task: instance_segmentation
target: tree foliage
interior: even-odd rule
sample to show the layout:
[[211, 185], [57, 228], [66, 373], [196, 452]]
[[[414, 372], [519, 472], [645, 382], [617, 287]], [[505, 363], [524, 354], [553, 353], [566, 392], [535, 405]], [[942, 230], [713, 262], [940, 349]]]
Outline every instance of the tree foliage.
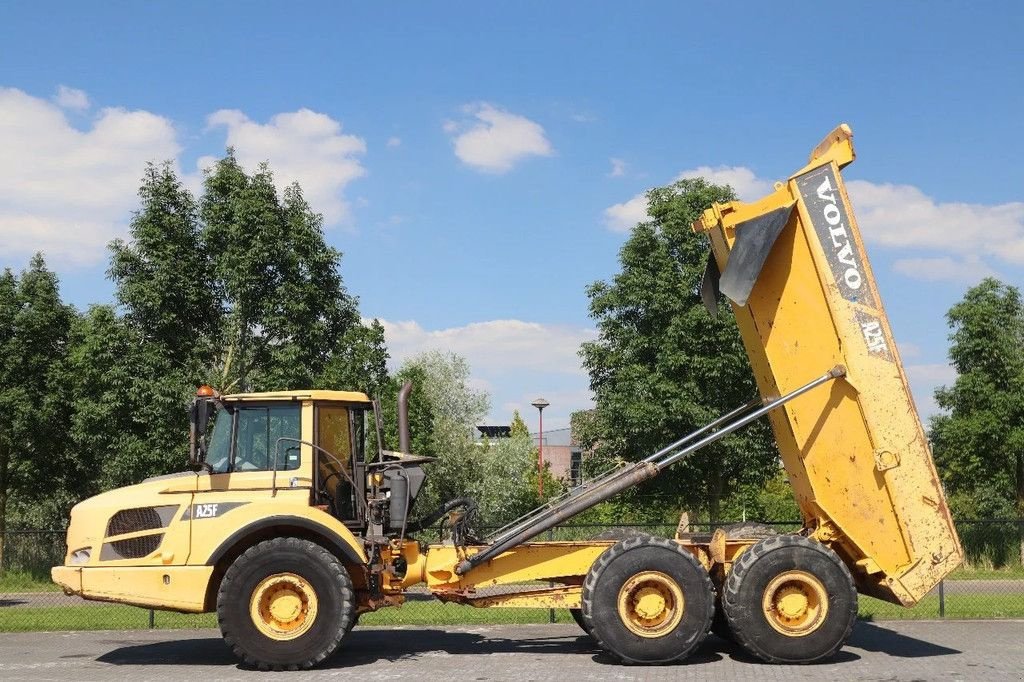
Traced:
[[[428, 351], [405, 361], [395, 376], [393, 387], [395, 391], [405, 381], [412, 381], [414, 389], [410, 399], [410, 421], [411, 447], [414, 453], [434, 457], [435, 461], [427, 465], [427, 479], [415, 505], [421, 514], [431, 512], [444, 502], [460, 497], [475, 495], [479, 469], [479, 449], [473, 441], [472, 431], [489, 410], [489, 398], [485, 392], [474, 389], [469, 385], [470, 369], [464, 358], [455, 354], [438, 351]], [[397, 424], [395, 413], [388, 409], [388, 424]], [[390, 442], [397, 443], [397, 435], [392, 426]]]
[[967, 291], [962, 300], [949, 310], [947, 318], [951, 330], [949, 358], [958, 375], [954, 385], [937, 389], [934, 395], [938, 404], [946, 412], [932, 417], [930, 434], [936, 461], [949, 494], [952, 510], [959, 518], [1014, 518], [1024, 515], [1024, 346], [1024, 307], [1019, 289], [989, 278]]
[[310, 208], [297, 184], [278, 194], [266, 165], [248, 175], [229, 151], [206, 176], [202, 196], [194, 198], [168, 163], [146, 167], [139, 191], [139, 208], [132, 217], [128, 238], [111, 242], [108, 274], [114, 284], [116, 305], [95, 305], [80, 315], [60, 301], [56, 278], [38, 255], [19, 278], [7, 270], [0, 279], [0, 408], [12, 425], [0, 431], [0, 532], [11, 495], [15, 495], [20, 519], [39, 524], [61, 522], [74, 501], [103, 489], [136, 482], [149, 475], [182, 469], [186, 464], [189, 402], [197, 386], [207, 382], [225, 391], [333, 388], [379, 392], [388, 382], [383, 327], [375, 320], [363, 324], [356, 299], [346, 291], [340, 274], [341, 254], [325, 242], [321, 217]]
[[[705, 236], [693, 233], [691, 224], [707, 206], [735, 198], [730, 188], [707, 183], [702, 179], [687, 179], [648, 193], [650, 220], [637, 225], [619, 253], [620, 271], [611, 281], [598, 281], [588, 288], [591, 316], [597, 323], [599, 338], [582, 346], [581, 353], [595, 397], [596, 409], [576, 425], [581, 444], [595, 451], [587, 467], [590, 474], [619, 460], [636, 461], [756, 396], [756, 386], [731, 310], [722, 299], [717, 318], [710, 315], [700, 301], [699, 286], [709, 249]], [[636, 515], [655, 521], [684, 509], [719, 519], [722, 500], [741, 485], [762, 483], [777, 470], [777, 453], [767, 422], [762, 420], [690, 457], [639, 490], [624, 494], [622, 503]]]
[[6, 530], [8, 512], [14, 509], [24, 518], [30, 503], [52, 510], [75, 492], [77, 468], [65, 438], [69, 420], [69, 407], [60, 367], [65, 355], [75, 311], [61, 301], [56, 274], [48, 270], [42, 256], [37, 254], [17, 278], [8, 268], [0, 277], [0, 412], [3, 416], [3, 426], [0, 430], [0, 535]]

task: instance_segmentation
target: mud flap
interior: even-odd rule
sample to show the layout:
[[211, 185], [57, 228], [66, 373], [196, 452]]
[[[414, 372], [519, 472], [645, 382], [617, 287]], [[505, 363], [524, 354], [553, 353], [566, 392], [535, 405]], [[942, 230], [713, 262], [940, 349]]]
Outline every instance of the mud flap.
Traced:
[[729, 259], [719, 285], [722, 292], [738, 305], [742, 306], [746, 304], [750, 294], [774, 244], [791, 217], [795, 202], [737, 225], [735, 241], [730, 253]]

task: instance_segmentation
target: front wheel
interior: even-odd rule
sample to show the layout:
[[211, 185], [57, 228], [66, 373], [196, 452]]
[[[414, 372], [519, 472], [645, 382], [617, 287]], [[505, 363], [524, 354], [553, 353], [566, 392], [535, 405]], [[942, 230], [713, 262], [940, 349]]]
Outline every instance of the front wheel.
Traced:
[[600, 646], [627, 664], [660, 664], [683, 660], [695, 650], [708, 634], [714, 606], [713, 588], [708, 574], [692, 555], [677, 543], [662, 538], [636, 537], [614, 545], [602, 554], [589, 571], [582, 589], [582, 616], [593, 637]]
[[775, 663], [809, 663], [826, 659], [838, 651], [850, 635], [857, 613], [857, 596], [850, 572], [835, 552], [818, 542], [796, 535], [780, 535], [762, 540], [741, 553], [729, 574], [722, 595], [722, 606], [731, 632], [747, 652], [765, 661]]
[[355, 619], [354, 594], [350, 577], [338, 558], [316, 543], [297, 538], [276, 538], [256, 544], [238, 557], [226, 572], [218, 593], [217, 606], [218, 620], [225, 642], [244, 663], [262, 669], [306, 669], [317, 665], [336, 651]]

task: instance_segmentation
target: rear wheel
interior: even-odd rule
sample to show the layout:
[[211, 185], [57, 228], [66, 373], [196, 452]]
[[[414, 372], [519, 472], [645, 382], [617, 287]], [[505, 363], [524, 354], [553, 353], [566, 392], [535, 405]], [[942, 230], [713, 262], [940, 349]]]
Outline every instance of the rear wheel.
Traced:
[[[741, 522], [721, 527], [728, 540], [742, 539], [759, 540], [777, 535], [776, 529], [769, 525], [752, 522]], [[734, 639], [727, 622], [721, 600], [721, 589], [718, 589], [715, 604], [715, 613], [712, 621], [711, 632], [722, 639], [733, 641]]]
[[682, 660], [692, 653], [707, 635], [713, 611], [713, 588], [708, 574], [692, 555], [676, 543], [662, 538], [637, 537], [617, 544], [605, 551], [591, 568], [584, 583], [582, 616], [593, 637], [602, 648], [628, 664], [659, 664]]
[[811, 663], [830, 657], [840, 649], [850, 635], [857, 613], [856, 591], [849, 570], [835, 552], [822, 544], [798, 535], [781, 535], [760, 541], [741, 554], [727, 578], [722, 595], [722, 604], [731, 632], [747, 652], [765, 661], [775, 663]]
[[[647, 533], [634, 528], [624, 527], [622, 528], [610, 528], [592, 537], [591, 540], [610, 540], [621, 541], [633, 538], [642, 537], [652, 537]], [[582, 609], [569, 609], [570, 614], [574, 620], [587, 635], [593, 635], [582, 616]]]
[[244, 663], [263, 669], [296, 669], [313, 667], [335, 652], [354, 620], [354, 595], [349, 575], [337, 557], [313, 542], [296, 538], [276, 538], [256, 544], [238, 557], [226, 572], [218, 593], [217, 606], [218, 621], [225, 641]]

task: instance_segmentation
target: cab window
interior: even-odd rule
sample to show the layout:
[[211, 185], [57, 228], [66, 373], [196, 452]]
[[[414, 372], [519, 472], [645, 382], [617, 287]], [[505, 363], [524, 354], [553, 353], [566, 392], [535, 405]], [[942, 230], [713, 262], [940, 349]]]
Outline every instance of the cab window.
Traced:
[[[297, 441], [301, 436], [301, 416], [300, 407], [297, 403], [287, 405], [238, 407], [235, 411], [235, 430], [236, 436], [232, 471], [267, 471], [276, 468], [280, 471], [297, 469], [300, 464], [300, 445]], [[281, 438], [291, 439], [278, 443]]]

